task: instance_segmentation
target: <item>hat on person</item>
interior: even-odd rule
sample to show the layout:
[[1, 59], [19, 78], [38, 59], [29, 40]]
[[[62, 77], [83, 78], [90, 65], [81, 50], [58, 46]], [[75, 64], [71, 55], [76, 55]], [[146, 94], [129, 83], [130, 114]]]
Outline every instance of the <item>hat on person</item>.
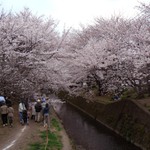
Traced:
[[40, 102], [40, 99], [38, 99], [37, 102]]
[[42, 103], [46, 102], [46, 99], [44, 98], [42, 98]]

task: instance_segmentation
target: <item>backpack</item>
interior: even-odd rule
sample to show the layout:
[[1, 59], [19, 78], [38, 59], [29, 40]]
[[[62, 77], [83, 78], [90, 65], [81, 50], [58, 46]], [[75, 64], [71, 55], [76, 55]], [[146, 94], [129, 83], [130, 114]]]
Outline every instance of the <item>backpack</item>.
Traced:
[[42, 109], [42, 108], [41, 104], [37, 103], [35, 106], [35, 108], [36, 112], [40, 112]]

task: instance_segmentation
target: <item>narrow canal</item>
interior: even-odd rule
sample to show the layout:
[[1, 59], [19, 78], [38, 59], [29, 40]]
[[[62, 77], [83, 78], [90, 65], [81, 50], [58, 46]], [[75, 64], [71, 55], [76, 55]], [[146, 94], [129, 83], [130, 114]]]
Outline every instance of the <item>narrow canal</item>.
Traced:
[[67, 132], [73, 140], [76, 146], [76, 149], [79, 150], [140, 150], [140, 149], [133, 145], [111, 131], [107, 128], [100, 124], [96, 122], [92, 119], [86, 116], [86, 115], [79, 111], [77, 109], [70, 105], [65, 103], [64, 104], [60, 103], [55, 103], [54, 105], [55, 109], [62, 121]]

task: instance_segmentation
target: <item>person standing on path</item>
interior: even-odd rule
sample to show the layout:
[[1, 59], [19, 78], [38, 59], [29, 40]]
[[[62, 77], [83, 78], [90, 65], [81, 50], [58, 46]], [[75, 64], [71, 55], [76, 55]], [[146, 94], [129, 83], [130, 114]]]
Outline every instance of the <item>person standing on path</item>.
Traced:
[[8, 122], [11, 128], [12, 127], [13, 127], [14, 114], [14, 110], [11, 104], [9, 104], [8, 107]]
[[44, 127], [48, 126], [47, 127], [50, 129], [50, 108], [48, 103], [47, 102], [43, 110], [44, 120]]
[[44, 121], [44, 113], [43, 112], [46, 105], [46, 99], [44, 98], [42, 98], [42, 104], [41, 102], [42, 108], [42, 121]]
[[36, 113], [35, 120], [36, 122], [40, 122], [41, 118], [41, 113], [42, 107], [40, 99], [38, 99], [36, 104], [35, 105], [35, 109]]
[[19, 115], [20, 123], [23, 124], [24, 123], [23, 118], [23, 111], [27, 111], [24, 103], [23, 100], [19, 103], [19, 109], [18, 107]]
[[28, 117], [28, 111], [27, 110], [23, 110], [22, 117], [23, 121], [23, 125], [28, 125], [29, 124], [28, 120], [29, 122]]
[[1, 107], [0, 106], [1, 117], [3, 125], [4, 126], [2, 127], [7, 126], [7, 118], [8, 112], [8, 108], [5, 102], [4, 101]]
[[33, 102], [31, 105], [31, 120], [34, 120], [35, 121], [36, 112], [35, 109], [35, 104], [37, 103]]

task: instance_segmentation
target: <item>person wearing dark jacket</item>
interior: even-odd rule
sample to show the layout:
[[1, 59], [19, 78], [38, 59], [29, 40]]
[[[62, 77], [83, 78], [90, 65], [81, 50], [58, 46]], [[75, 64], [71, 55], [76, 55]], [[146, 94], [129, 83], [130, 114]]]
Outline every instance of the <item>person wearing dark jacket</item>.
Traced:
[[50, 128], [50, 120], [49, 116], [50, 112], [50, 108], [48, 104], [47, 102], [43, 110], [44, 120], [44, 127], [46, 127]]
[[12, 105], [12, 101], [7, 97], [5, 98], [6, 102], [6, 104], [9, 108], [10, 105]]
[[41, 118], [41, 114], [42, 106], [40, 100], [38, 99], [37, 103], [35, 105], [35, 109], [36, 113], [35, 120], [36, 122], [40, 122]]
[[8, 108], [5, 102], [3, 102], [2, 106], [0, 108], [1, 115], [3, 126], [7, 126], [7, 118], [8, 112]]

